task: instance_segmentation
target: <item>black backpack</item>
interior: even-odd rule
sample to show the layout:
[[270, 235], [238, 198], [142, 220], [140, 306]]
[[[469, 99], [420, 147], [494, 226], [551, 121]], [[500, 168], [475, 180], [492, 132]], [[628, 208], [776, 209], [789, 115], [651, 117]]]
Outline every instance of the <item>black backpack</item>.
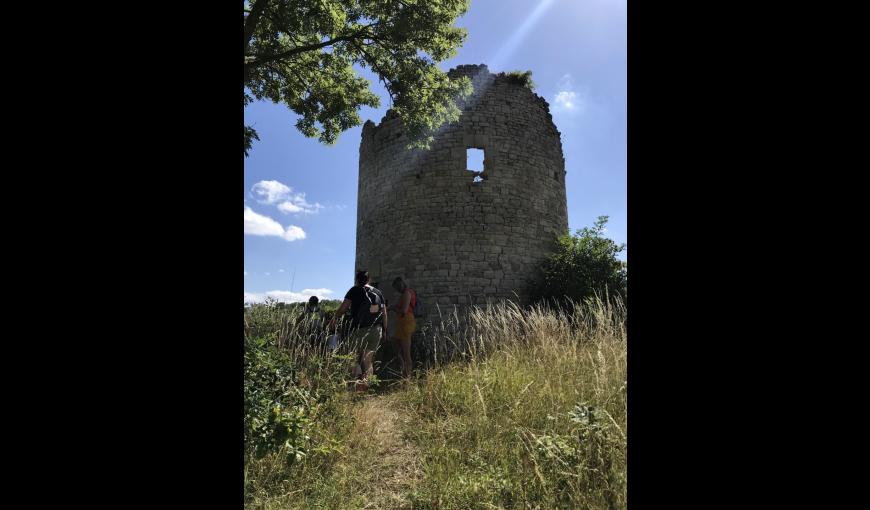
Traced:
[[363, 292], [365, 299], [357, 310], [356, 321], [359, 327], [369, 327], [380, 321], [381, 316], [384, 311], [385, 306], [383, 297], [378, 290], [366, 285], [362, 287]]

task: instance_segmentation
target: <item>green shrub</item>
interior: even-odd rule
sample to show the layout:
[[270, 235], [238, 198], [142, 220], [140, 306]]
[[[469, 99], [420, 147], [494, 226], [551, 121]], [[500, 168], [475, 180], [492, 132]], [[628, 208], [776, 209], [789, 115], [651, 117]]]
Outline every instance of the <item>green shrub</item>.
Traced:
[[535, 84], [532, 79], [532, 71], [525, 71], [525, 72], [517, 70], [505, 73], [504, 72], [504, 76], [508, 79], [509, 82], [526, 87], [530, 90], [534, 90]]
[[616, 257], [626, 246], [602, 236], [608, 217], [600, 216], [591, 228], [580, 229], [574, 236], [566, 234], [558, 239], [555, 252], [542, 266], [538, 280], [532, 284], [531, 295], [535, 301], [562, 302], [568, 300], [580, 302], [596, 296], [605, 299], [625, 298], [627, 291], [627, 264]]
[[257, 339], [246, 342], [244, 358], [244, 435], [246, 462], [253, 456], [259, 458], [266, 454], [283, 448], [286, 452], [288, 462], [292, 463], [305, 455], [309, 434], [311, 397], [305, 389], [299, 387], [295, 378], [295, 369], [287, 351], [274, 347], [265, 339]]
[[319, 447], [312, 438], [317, 435], [318, 419], [331, 412], [331, 404], [339, 390], [344, 386], [350, 356], [329, 351], [319, 335], [315, 336], [301, 316], [301, 308], [295, 303], [287, 305], [270, 300], [263, 304], [253, 305], [245, 310], [244, 395], [245, 459], [260, 458], [267, 454], [282, 452], [290, 465], [302, 459], [312, 447]]

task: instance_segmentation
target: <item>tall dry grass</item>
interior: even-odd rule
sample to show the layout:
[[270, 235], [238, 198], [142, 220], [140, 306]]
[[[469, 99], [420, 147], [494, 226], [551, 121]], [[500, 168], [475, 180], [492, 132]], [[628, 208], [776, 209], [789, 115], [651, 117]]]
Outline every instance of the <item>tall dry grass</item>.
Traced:
[[320, 329], [313, 327], [309, 318], [303, 315], [300, 308], [282, 308], [273, 300], [244, 309], [244, 328], [246, 340], [258, 338], [266, 339], [268, 343], [286, 352], [292, 360], [301, 384], [311, 390], [318, 390], [324, 382], [331, 384], [337, 379], [344, 378], [346, 383], [350, 380], [352, 367], [358, 360], [358, 354], [362, 345], [360, 341], [348, 342], [350, 321], [346, 318], [339, 319], [335, 328], [343, 339], [335, 350], [327, 348], [328, 334], [324, 327], [332, 316], [328, 315], [322, 320]]
[[[315, 452], [300, 464], [289, 467], [269, 456], [245, 467], [253, 494], [246, 506], [256, 508], [626, 508], [626, 311], [622, 304], [595, 300], [560, 310], [540, 306], [525, 310], [509, 302], [455, 312], [427, 331], [425, 341], [431, 355], [428, 366], [413, 383], [372, 400], [346, 393], [335, 399], [335, 420], [324, 424], [322, 435], [330, 445], [321, 455]], [[316, 346], [294, 345], [290, 334], [288, 348], [307, 361], [333, 357], [324, 370], [346, 370], [348, 358], [335, 357]], [[414, 475], [405, 483], [397, 483], [406, 471]], [[381, 416], [391, 417], [387, 427], [380, 427]], [[402, 445], [386, 451], [388, 444]]]
[[419, 383], [404, 393], [405, 411], [414, 416], [408, 434], [421, 450], [424, 476], [412, 495], [415, 508], [624, 508], [626, 504], [626, 347], [625, 310], [622, 304], [595, 300], [561, 311], [539, 306], [525, 311], [510, 302], [469, 310], [467, 319], [454, 321], [463, 327], [442, 329], [439, 340], [442, 366], [430, 369]]

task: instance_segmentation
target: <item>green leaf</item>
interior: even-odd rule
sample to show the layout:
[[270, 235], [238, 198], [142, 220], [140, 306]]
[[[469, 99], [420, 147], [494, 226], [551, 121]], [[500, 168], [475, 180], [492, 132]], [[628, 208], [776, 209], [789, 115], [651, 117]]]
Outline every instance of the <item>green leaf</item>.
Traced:
[[[468, 8], [468, 0], [385, 1], [333, 0], [302, 0], [295, 2], [269, 2], [264, 8], [254, 4], [245, 22], [252, 35], [245, 48], [245, 106], [255, 99], [283, 104], [299, 116], [295, 126], [306, 137], [315, 137], [324, 144], [334, 144], [341, 132], [361, 124], [360, 109], [365, 106], [380, 107], [380, 99], [371, 92], [369, 81], [357, 75], [354, 66], [371, 69], [388, 90], [393, 109], [405, 123], [412, 147], [428, 147], [438, 129], [445, 124], [456, 121], [460, 113], [454, 101], [470, 94], [470, 83], [466, 80], [451, 81], [438, 67], [438, 63], [455, 55], [467, 35], [465, 30], [452, 25]], [[257, 134], [245, 126], [245, 153], [246, 157]]]

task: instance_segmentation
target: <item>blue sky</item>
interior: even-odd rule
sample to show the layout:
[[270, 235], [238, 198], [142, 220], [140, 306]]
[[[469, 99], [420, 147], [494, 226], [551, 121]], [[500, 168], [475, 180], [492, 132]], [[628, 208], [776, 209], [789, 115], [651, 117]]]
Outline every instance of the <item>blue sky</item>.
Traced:
[[[592, 224], [599, 215], [609, 215], [606, 235], [618, 242], [626, 242], [626, 0], [472, 0], [469, 10], [456, 24], [468, 30], [468, 37], [456, 56], [440, 65], [445, 71], [460, 64], [487, 64], [491, 72], [532, 70], [536, 93], [548, 100], [555, 124], [561, 133], [565, 159], [569, 225], [572, 231]], [[244, 178], [245, 233], [244, 240], [245, 301], [259, 301], [270, 295], [284, 301], [305, 300], [312, 294], [328, 299], [340, 299], [353, 283], [355, 251], [356, 201], [358, 160], [361, 126], [343, 132], [333, 147], [305, 137], [295, 129], [296, 115], [284, 106], [259, 101], [246, 107], [245, 123], [254, 126], [260, 138], [245, 161]], [[381, 109], [362, 108], [361, 118], [379, 123], [390, 104], [383, 87], [369, 74], [362, 74], [372, 81], [372, 90], [383, 98]]]

